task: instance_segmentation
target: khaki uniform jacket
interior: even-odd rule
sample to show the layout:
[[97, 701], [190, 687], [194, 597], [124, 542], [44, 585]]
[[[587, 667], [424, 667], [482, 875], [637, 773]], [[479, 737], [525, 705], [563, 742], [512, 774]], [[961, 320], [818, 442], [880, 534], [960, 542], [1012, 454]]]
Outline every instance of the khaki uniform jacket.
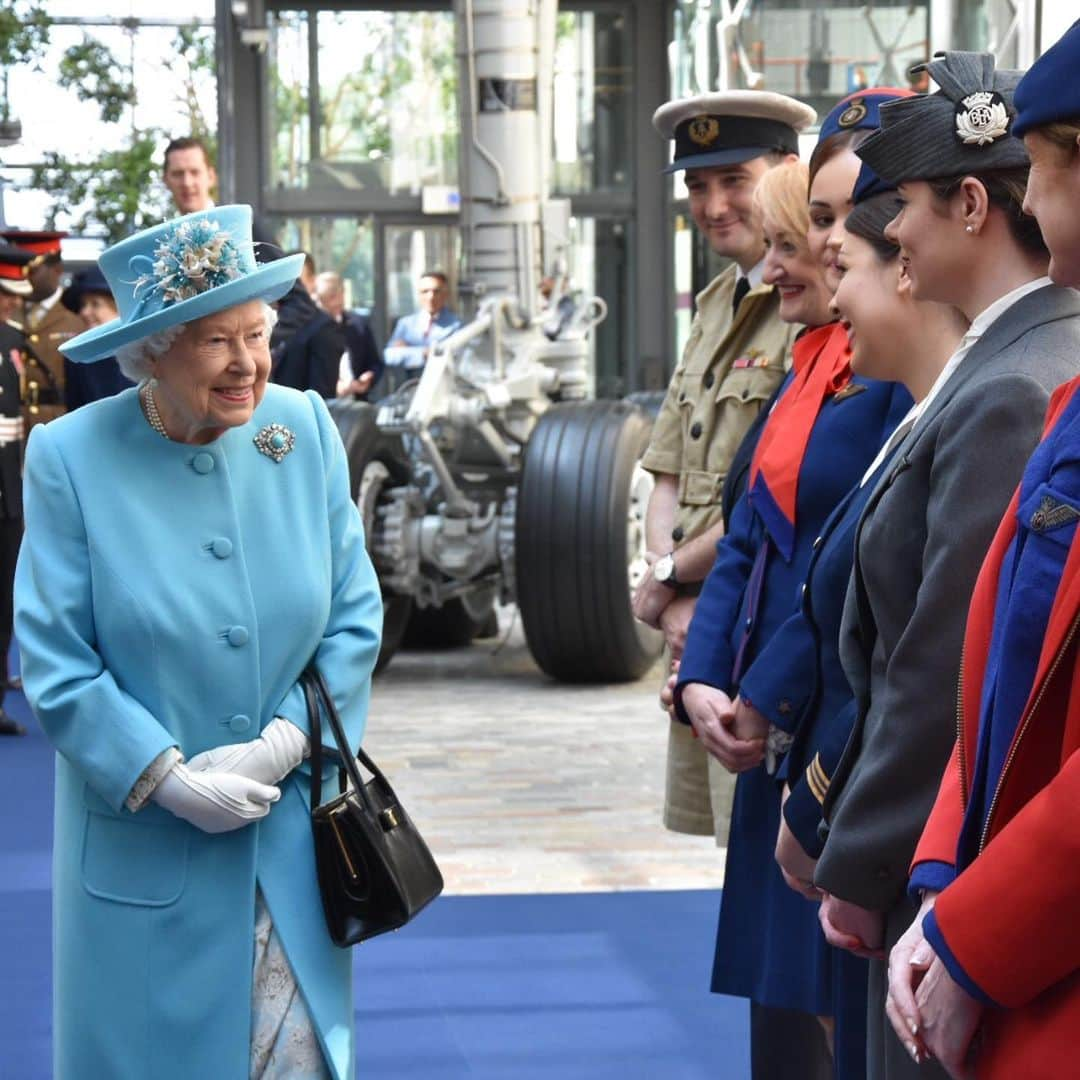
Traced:
[[782, 322], [778, 314], [779, 299], [772, 286], [760, 285], [746, 294], [733, 321], [732, 302], [739, 269], [732, 264], [696, 297], [697, 311], [681, 361], [673, 375], [642, 463], [649, 471], [678, 477], [678, 507], [673, 535], [674, 547], [704, 532], [720, 519], [723, 482], [739, 445], [756, 416], [781, 383], [790, 364], [790, 349], [799, 327]]
[[31, 320], [30, 315], [35, 306], [28, 303], [25, 331], [28, 343], [36, 356], [27, 360], [24, 382], [24, 415], [27, 425], [27, 434], [33, 425], [51, 420], [64, 413], [64, 387], [65, 377], [64, 358], [59, 349], [62, 344], [83, 331], [85, 326], [77, 315], [69, 311], [57, 300], [39, 320]]
[[[783, 322], [778, 315], [779, 299], [772, 286], [761, 285], [746, 294], [734, 319], [731, 308], [739, 270], [733, 264], [696, 297], [697, 313], [681, 361], [673, 376], [642, 462], [645, 469], [678, 477], [678, 504], [672, 538], [674, 548], [703, 533], [722, 518], [722, 488], [737, 449], [754, 420], [781, 383], [790, 364], [790, 349], [799, 328]], [[725, 843], [733, 782], [731, 778], [678, 720], [669, 725], [664, 824], [676, 832], [714, 836]]]

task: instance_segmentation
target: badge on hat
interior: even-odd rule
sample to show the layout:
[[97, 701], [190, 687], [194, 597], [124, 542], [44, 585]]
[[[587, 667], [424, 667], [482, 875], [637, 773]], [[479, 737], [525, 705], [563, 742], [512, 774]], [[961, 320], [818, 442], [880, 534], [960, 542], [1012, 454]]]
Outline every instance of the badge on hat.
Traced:
[[692, 119], [688, 126], [688, 135], [693, 142], [702, 147], [711, 147], [719, 135], [720, 127], [718, 120], [712, 116], [703, 115]]
[[859, 124], [867, 115], [867, 108], [862, 98], [855, 98], [848, 106], [837, 119], [837, 123], [840, 128], [845, 129], [853, 127]]
[[997, 92], [981, 91], [969, 95], [961, 100], [956, 106], [956, 137], [965, 144], [983, 146], [992, 143], [1008, 134], [1009, 119], [1004, 99]]

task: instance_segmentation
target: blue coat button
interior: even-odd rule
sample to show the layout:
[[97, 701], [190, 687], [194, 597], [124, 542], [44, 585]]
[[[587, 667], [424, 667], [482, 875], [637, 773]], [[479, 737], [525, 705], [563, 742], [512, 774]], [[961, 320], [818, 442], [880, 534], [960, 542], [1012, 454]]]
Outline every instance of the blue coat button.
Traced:
[[232, 542], [228, 538], [222, 537], [214, 539], [211, 545], [212, 554], [219, 559], [226, 559], [232, 554], [233, 548]]
[[192, 467], [198, 473], [204, 475], [212, 472], [215, 466], [214, 457], [209, 453], [204, 451], [195, 455], [192, 461]]
[[251, 726], [251, 718], [243, 714], [238, 714], [231, 717], [228, 725], [232, 732], [239, 734], [248, 730]]
[[230, 628], [227, 633], [227, 639], [230, 645], [236, 647], [240, 647], [247, 644], [249, 637], [249, 633], [246, 627], [237, 625]]

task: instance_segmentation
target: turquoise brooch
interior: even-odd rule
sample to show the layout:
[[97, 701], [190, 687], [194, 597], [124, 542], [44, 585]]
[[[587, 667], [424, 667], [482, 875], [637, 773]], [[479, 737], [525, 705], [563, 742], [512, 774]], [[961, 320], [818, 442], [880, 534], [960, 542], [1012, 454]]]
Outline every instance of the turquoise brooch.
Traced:
[[260, 430], [253, 440], [256, 447], [261, 453], [271, 458], [278, 464], [293, 449], [295, 442], [295, 435], [290, 429], [278, 423], [271, 423]]

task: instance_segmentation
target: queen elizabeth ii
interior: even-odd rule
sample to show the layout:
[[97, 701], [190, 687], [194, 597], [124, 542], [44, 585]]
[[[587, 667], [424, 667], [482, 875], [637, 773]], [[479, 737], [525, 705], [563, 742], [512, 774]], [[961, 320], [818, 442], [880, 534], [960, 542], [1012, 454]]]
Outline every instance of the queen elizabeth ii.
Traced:
[[257, 266], [251, 245], [251, 208], [230, 205], [184, 217], [126, 239], [101, 255], [101, 267], [119, 304], [119, 318], [74, 338], [62, 349], [71, 360], [86, 363], [112, 354], [138, 386], [34, 430], [25, 455], [25, 535], [16, 576], [16, 627], [28, 700], [57, 752], [54, 862], [54, 1071], [56, 1078], [352, 1077], [351, 955], [330, 943], [316, 882], [308, 806], [308, 723], [297, 678], [313, 658], [326, 678], [354, 746], [362, 735], [381, 626], [381, 603], [337, 432], [320, 397], [268, 385], [271, 303], [287, 291], [300, 271], [301, 256]]

